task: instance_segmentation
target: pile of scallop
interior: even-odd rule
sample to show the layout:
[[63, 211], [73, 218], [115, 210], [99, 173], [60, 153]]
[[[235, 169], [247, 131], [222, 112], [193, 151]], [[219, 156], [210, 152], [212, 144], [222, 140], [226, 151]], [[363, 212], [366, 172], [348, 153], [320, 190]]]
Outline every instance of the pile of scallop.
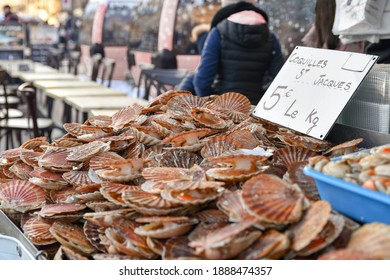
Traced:
[[44, 137], [29, 140], [20, 147], [0, 153], [0, 207], [21, 229], [29, 240], [50, 259], [299, 259], [390, 259], [390, 226], [378, 223], [360, 225], [332, 210], [328, 202], [320, 200], [314, 180], [304, 175], [303, 168], [311, 157], [321, 155], [332, 156], [352, 152], [363, 139], [356, 139], [333, 147], [327, 142], [308, 137], [251, 116], [251, 104], [246, 97], [236, 92], [204, 98], [196, 97], [185, 91], [170, 91], [158, 97], [146, 107], [135, 105], [124, 108], [112, 116], [94, 116], [83, 124], [71, 123], [65, 124], [66, 135], [49, 143]]

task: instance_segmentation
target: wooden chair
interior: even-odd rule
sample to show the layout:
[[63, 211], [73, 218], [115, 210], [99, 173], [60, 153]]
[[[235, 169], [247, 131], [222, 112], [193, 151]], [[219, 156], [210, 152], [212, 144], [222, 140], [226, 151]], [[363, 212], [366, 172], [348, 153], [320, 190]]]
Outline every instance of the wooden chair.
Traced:
[[102, 60], [102, 64], [101, 79], [101, 83], [103, 86], [106, 82], [106, 86], [110, 88], [116, 63], [114, 59], [108, 58], [103, 58]]
[[78, 68], [80, 63], [81, 57], [81, 52], [79, 51], [71, 51], [69, 54], [69, 60], [68, 69], [68, 73], [69, 73], [73, 74], [77, 76], [78, 74]]
[[51, 134], [54, 124], [52, 120], [48, 118], [39, 118], [38, 113], [36, 101], [36, 89], [29, 83], [24, 83], [18, 87], [17, 91], [18, 93], [27, 105], [26, 115], [22, 118], [5, 118], [0, 121], [0, 128], [6, 132], [7, 139], [6, 140], [6, 149], [12, 148], [14, 147], [13, 134], [15, 133], [17, 137], [19, 147], [22, 143], [22, 131], [28, 134], [29, 139], [32, 138], [42, 136], [47, 136], [50, 141], [51, 139]]
[[92, 67], [91, 80], [93, 81], [97, 81], [98, 75], [99, 73], [99, 69], [102, 62], [102, 55], [100, 54], [94, 54], [92, 57]]

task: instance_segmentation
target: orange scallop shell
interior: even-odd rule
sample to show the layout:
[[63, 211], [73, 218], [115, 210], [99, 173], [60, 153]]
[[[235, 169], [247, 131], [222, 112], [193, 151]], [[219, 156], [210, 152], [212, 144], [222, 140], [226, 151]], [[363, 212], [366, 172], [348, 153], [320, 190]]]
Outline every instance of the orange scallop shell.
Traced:
[[159, 104], [164, 105], [168, 103], [171, 99], [177, 96], [192, 95], [193, 95], [190, 91], [182, 90], [169, 90], [160, 95], [159, 95], [150, 102], [149, 106], [154, 106]]
[[364, 141], [364, 139], [362, 138], [357, 138], [334, 146], [325, 152], [324, 154], [330, 154], [331, 157], [335, 157], [340, 156], [347, 154], [349, 154], [355, 152], [357, 148], [357, 145]]
[[178, 117], [188, 117], [189, 114], [192, 107], [205, 107], [206, 103], [203, 99], [197, 96], [191, 95], [178, 95], [180, 96], [176, 96], [169, 100], [167, 104], [167, 112], [173, 116]]
[[259, 219], [263, 221], [283, 224], [296, 222], [301, 218], [303, 207], [303, 200], [304, 196], [302, 192], [285, 181], [276, 176], [267, 174], [261, 174], [251, 178], [245, 182], [242, 188], [242, 197], [247, 208], [250, 213]]
[[250, 114], [252, 110], [251, 104], [248, 98], [244, 95], [240, 93], [234, 92], [227, 92], [217, 97], [212, 104], [208, 106], [209, 108], [220, 111], [226, 114], [231, 119], [236, 123], [239, 123], [246, 119]]
[[288, 134], [281, 134], [277, 136], [280, 140], [288, 145], [294, 146], [301, 147], [312, 150], [316, 152], [321, 152], [327, 150], [329, 147], [330, 143], [326, 141], [313, 138], [314, 137], [307, 136]]
[[9, 169], [10, 172], [14, 173], [17, 177], [18, 178], [22, 180], [29, 180], [27, 179], [31, 178], [31, 172], [33, 171], [33, 167], [21, 161], [14, 163]]
[[166, 138], [164, 139], [162, 143], [165, 144], [170, 144], [174, 147], [179, 147], [192, 146], [199, 145], [200, 143], [199, 139], [204, 137], [208, 135], [211, 131], [210, 129], [204, 128], [202, 129], [197, 129], [189, 131], [185, 131]]
[[165, 243], [162, 258], [164, 260], [197, 260], [202, 259], [201, 257], [195, 254], [195, 249], [192, 248], [187, 245], [189, 241], [187, 237], [176, 237], [170, 239]]
[[298, 184], [298, 185], [308, 199], [316, 201], [316, 200], [320, 200], [320, 197], [317, 186], [314, 179], [304, 174], [303, 170], [304, 168], [307, 164], [307, 162], [296, 162], [291, 164], [290, 165], [288, 171], [288, 181], [293, 184]]
[[272, 259], [279, 259], [284, 256], [284, 255], [290, 248], [291, 243], [288, 235], [277, 231], [273, 229], [265, 231], [254, 244], [241, 253], [238, 257], [238, 259], [243, 260], [249, 260]]
[[372, 260], [379, 259], [372, 256], [369, 255], [369, 254], [365, 252], [352, 250], [347, 248], [342, 249], [334, 250], [333, 250], [329, 252], [325, 253], [318, 258], [318, 260]]
[[38, 162], [39, 166], [50, 170], [57, 171], [70, 171], [77, 167], [80, 163], [68, 161], [67, 159], [66, 159], [69, 154], [71, 150], [66, 148], [56, 147], [50, 146], [41, 157]]
[[142, 110], [143, 106], [137, 104], [133, 104], [135, 105], [128, 106], [122, 109], [115, 113], [112, 117], [112, 122], [109, 126], [113, 128], [115, 132], [121, 129], [131, 122], [135, 121]]
[[65, 123], [63, 126], [66, 131], [73, 136], [74, 136], [81, 140], [89, 142], [97, 139], [102, 137], [106, 137], [113, 134], [110, 128], [95, 127], [76, 123]]
[[44, 154], [41, 152], [36, 152], [28, 150], [25, 150], [20, 152], [20, 159], [25, 163], [33, 167], [38, 167], [38, 162], [39, 158]]
[[7, 151], [0, 152], [0, 165], [11, 165], [17, 161], [20, 160], [20, 152], [29, 151], [31, 150], [29, 150], [21, 148], [14, 148], [16, 149], [5, 150]]
[[299, 251], [309, 245], [323, 229], [328, 221], [330, 216], [331, 208], [329, 202], [325, 201], [318, 201], [313, 203], [304, 215], [302, 220], [291, 228], [290, 231], [293, 235], [292, 250]]
[[71, 150], [66, 158], [67, 160], [72, 161], [77, 161], [82, 162], [87, 160], [91, 158], [95, 155], [101, 152], [105, 152], [110, 150], [110, 144], [102, 142], [103, 141], [94, 141], [77, 147], [76, 147]]
[[217, 157], [222, 155], [224, 155], [222, 154], [228, 151], [238, 150], [237, 145], [241, 145], [232, 138], [227, 137], [229, 136], [223, 135], [217, 135], [219, 136], [212, 137], [208, 139], [201, 151], [201, 154], [203, 158], [212, 157]]
[[14, 180], [6, 183], [0, 184], [0, 201], [1, 203], [0, 208], [5, 209], [10, 209], [15, 211], [24, 213], [28, 211], [38, 209], [42, 207], [46, 202], [46, 195], [45, 191], [41, 188], [27, 181], [21, 180]]
[[170, 150], [166, 151], [162, 154], [160, 163], [161, 167], [167, 167], [186, 168], [188, 169], [194, 167], [192, 166], [197, 165], [201, 163], [202, 159], [198, 154], [184, 150], [178, 150], [172, 149], [174, 150]]
[[348, 249], [356, 251], [360, 251], [379, 259], [390, 259], [390, 226], [383, 224], [374, 222], [374, 223], [366, 224], [354, 232], [348, 244]]
[[50, 232], [49, 230], [53, 223], [54, 222], [43, 219], [38, 216], [35, 216], [31, 218], [22, 226], [23, 232], [31, 242], [35, 245], [39, 246], [53, 244], [57, 242], [57, 241]]
[[246, 207], [242, 198], [242, 191], [240, 190], [232, 191], [226, 190], [219, 198], [216, 205], [224, 213], [229, 217], [229, 222], [238, 222], [243, 220], [254, 219], [254, 218], [248, 211]]
[[122, 198], [130, 207], [134, 205], [143, 206], [151, 208], [162, 209], [171, 209], [176, 207], [179, 206], [175, 203], [170, 202], [163, 198], [158, 194], [154, 194], [143, 192], [145, 191], [139, 191], [127, 190], [122, 193]]
[[23, 143], [20, 147], [25, 149], [32, 150], [36, 152], [41, 152], [44, 150], [40, 147], [49, 145], [49, 141], [48, 143], [47, 138], [42, 136], [43, 137], [39, 137], [33, 138]]
[[206, 209], [208, 210], [203, 210], [196, 213], [192, 216], [200, 222], [211, 223], [226, 223], [229, 221], [229, 217], [222, 211], [217, 209]]
[[41, 209], [38, 214], [42, 217], [45, 218], [49, 218], [54, 216], [63, 214], [72, 213], [83, 211], [86, 207], [85, 205], [73, 203], [58, 203], [56, 204], [49, 204], [43, 205]]
[[257, 147], [261, 144], [251, 131], [245, 130], [237, 130], [232, 132], [227, 135], [227, 138], [237, 146], [237, 149], [253, 149]]
[[201, 188], [193, 189], [178, 189], [180, 190], [172, 189], [165, 189], [161, 191], [161, 197], [168, 201], [176, 204], [187, 205], [196, 205], [206, 203], [212, 201], [216, 199], [223, 193], [224, 189], [223, 187], [213, 187], [215, 186], [210, 187], [206, 186]]
[[220, 117], [218, 112], [206, 108], [200, 107], [194, 107], [190, 108], [190, 114], [192, 118], [202, 126], [215, 129], [222, 129], [226, 128], [227, 124], [224, 120]]
[[284, 165], [288, 168], [292, 163], [306, 161], [311, 157], [312, 157], [318, 154], [313, 151], [302, 147], [288, 146], [286, 147], [280, 148], [275, 151], [273, 155], [273, 161], [277, 163], [280, 163]]
[[104, 115], [95, 115], [97, 116], [92, 116], [87, 119], [84, 123], [85, 125], [89, 125], [97, 127], [107, 127], [111, 124], [112, 120], [110, 116]]
[[122, 195], [125, 191], [130, 190], [140, 190], [140, 186], [133, 186], [120, 184], [112, 183], [104, 182], [106, 183], [102, 183], [100, 190], [101, 194], [109, 201], [114, 203], [120, 206], [126, 206], [126, 202], [122, 199]]
[[87, 220], [84, 222], [83, 229], [84, 233], [86, 237], [93, 247], [94, 246], [98, 251], [102, 252], [106, 252], [105, 245], [101, 244], [101, 240], [100, 235], [104, 234], [105, 227], [102, 227], [93, 221]]
[[191, 180], [192, 178], [192, 171], [189, 169], [180, 168], [168, 167], [152, 167], [150, 168], [144, 168], [142, 171], [142, 175], [146, 180], [157, 181], [155, 182], [162, 181], [170, 181]]
[[79, 186], [90, 185], [95, 184], [89, 176], [87, 171], [71, 171], [63, 174], [62, 177], [65, 181], [74, 186]]

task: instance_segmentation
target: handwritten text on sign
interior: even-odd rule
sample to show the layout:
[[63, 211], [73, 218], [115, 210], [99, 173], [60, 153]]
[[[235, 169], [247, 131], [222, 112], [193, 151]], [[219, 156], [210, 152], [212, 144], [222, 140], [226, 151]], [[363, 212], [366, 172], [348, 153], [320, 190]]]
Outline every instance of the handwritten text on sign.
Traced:
[[341, 112], [377, 59], [376, 56], [354, 53], [303, 47], [296, 47], [252, 113], [256, 116], [320, 139], [325, 138]]

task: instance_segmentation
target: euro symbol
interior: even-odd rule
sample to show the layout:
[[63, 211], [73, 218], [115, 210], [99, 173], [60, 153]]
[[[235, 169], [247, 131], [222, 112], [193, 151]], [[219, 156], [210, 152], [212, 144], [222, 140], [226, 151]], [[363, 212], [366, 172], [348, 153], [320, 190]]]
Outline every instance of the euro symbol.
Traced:
[[285, 93], [285, 97], [287, 97], [287, 98], [291, 96], [290, 92], [293, 92], [293, 89], [291, 89]]

